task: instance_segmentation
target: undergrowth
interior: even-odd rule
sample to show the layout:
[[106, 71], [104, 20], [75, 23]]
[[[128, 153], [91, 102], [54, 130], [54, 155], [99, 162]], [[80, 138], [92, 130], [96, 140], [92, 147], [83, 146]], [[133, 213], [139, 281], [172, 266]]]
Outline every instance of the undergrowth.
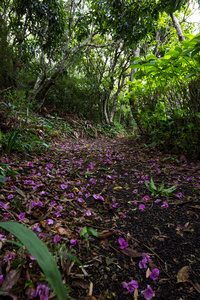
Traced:
[[23, 93], [19, 95], [14, 94], [13, 97], [10, 92], [7, 98], [5, 95], [5, 100], [1, 102], [0, 109], [0, 115], [3, 121], [0, 127], [1, 136], [0, 143], [0, 150], [7, 152], [21, 152], [25, 153], [34, 152], [38, 153], [39, 152], [48, 150], [53, 142], [57, 139], [67, 138], [71, 139], [80, 138], [97, 138], [102, 136], [112, 138], [121, 135], [127, 135], [126, 131], [121, 124], [112, 125], [102, 124], [95, 124], [85, 119], [83, 116], [71, 115], [66, 114], [61, 117], [57, 113], [49, 114], [47, 110], [45, 115], [33, 113], [33, 108], [34, 104], [26, 101]]

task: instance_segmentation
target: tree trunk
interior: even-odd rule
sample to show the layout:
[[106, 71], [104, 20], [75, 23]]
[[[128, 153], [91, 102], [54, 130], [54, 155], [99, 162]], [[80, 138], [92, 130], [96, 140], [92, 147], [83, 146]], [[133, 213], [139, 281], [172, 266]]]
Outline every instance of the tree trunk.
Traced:
[[112, 125], [114, 118], [115, 113], [117, 106], [117, 102], [118, 96], [124, 85], [125, 77], [125, 75], [123, 74], [121, 74], [119, 79], [118, 82], [118, 88], [116, 92], [112, 97], [111, 101], [113, 100], [112, 108], [110, 114], [110, 122]]
[[174, 13], [171, 13], [170, 16], [172, 20], [174, 28], [176, 29], [177, 35], [179, 39], [180, 42], [185, 41], [185, 38], [183, 34], [182, 29], [180, 25], [179, 21], [176, 17]]
[[108, 123], [110, 126], [110, 122], [108, 114], [108, 108], [107, 110], [108, 104], [108, 99], [107, 97], [104, 101], [103, 108], [104, 117], [107, 125]]

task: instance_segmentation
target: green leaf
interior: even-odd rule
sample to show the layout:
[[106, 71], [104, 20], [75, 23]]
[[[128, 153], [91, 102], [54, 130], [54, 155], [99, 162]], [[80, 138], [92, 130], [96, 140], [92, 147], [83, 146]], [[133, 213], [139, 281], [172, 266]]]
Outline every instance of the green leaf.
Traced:
[[179, 52], [181, 54], [183, 50], [182, 49], [181, 47], [177, 46], [175, 47], [175, 51]]
[[155, 55], [151, 54], [149, 55], [147, 55], [146, 60], [158, 60], [158, 59]]
[[158, 192], [161, 192], [161, 194], [164, 189], [164, 182], [162, 182], [160, 188], [158, 188]]
[[6, 181], [6, 177], [4, 176], [0, 176], [0, 183], [4, 185]]
[[193, 58], [194, 56], [200, 52], [200, 48], [198, 46], [198, 48], [193, 50], [192, 53], [191, 57]]
[[21, 248], [25, 247], [21, 244], [17, 242], [11, 240], [7, 240], [7, 242], [17, 246], [20, 248]]
[[93, 228], [89, 227], [88, 229], [88, 233], [94, 236], [98, 236], [100, 234]]
[[6, 295], [8, 293], [6, 292], [0, 291], [0, 295]]
[[80, 233], [80, 237], [84, 236], [87, 232], [87, 227], [85, 227], [87, 226], [83, 227]]
[[187, 78], [185, 79], [188, 79], [197, 75], [195, 73], [191, 73], [185, 77]]
[[134, 69], [138, 69], [144, 66], [140, 64], [133, 64], [129, 66], [131, 67], [130, 68]]
[[147, 188], [148, 190], [149, 188], [149, 186], [146, 179], [144, 181], [145, 185]]
[[87, 232], [84, 236], [86, 242], [87, 241], [88, 241], [89, 234]]
[[157, 191], [157, 189], [155, 185], [152, 177], [151, 176], [150, 183], [150, 184], [153, 190]]
[[131, 63], [136, 63], [134, 62], [142, 61], [142, 58], [138, 57], [135, 57], [131, 58]]
[[167, 193], [171, 193], [177, 189], [177, 186], [173, 186], [169, 188], [164, 190], [163, 192]]
[[36, 234], [31, 230], [24, 226], [16, 222], [4, 222], [0, 223], [0, 227], [1, 227], [10, 232], [18, 238], [25, 246], [31, 254], [32, 254], [39, 264], [47, 278], [57, 296], [59, 300], [63, 300], [67, 299], [67, 298], [62, 281], [61, 275], [58, 269], [57, 265], [55, 261], [49, 252], [47, 247], [44, 243], [40, 241]]

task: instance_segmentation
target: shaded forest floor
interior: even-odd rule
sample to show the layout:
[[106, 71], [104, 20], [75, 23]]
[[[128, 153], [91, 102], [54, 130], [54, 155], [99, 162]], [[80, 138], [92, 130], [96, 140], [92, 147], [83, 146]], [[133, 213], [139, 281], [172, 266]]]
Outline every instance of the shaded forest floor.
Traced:
[[[2, 156], [1, 161], [10, 164], [19, 174], [15, 179], [8, 177], [5, 185], [0, 190], [1, 205], [0, 214], [1, 221], [15, 220], [32, 228], [52, 252], [57, 261], [64, 282], [70, 286], [69, 299], [145, 299], [141, 292], [149, 285], [155, 294], [154, 299], [200, 299], [200, 228], [199, 224], [200, 206], [200, 161], [188, 161], [182, 156], [171, 156], [149, 149], [145, 149], [135, 141], [128, 138], [115, 139], [75, 140], [55, 141], [51, 149], [41, 154], [22, 154], [16, 153]], [[1, 276], [0, 290], [8, 291], [10, 298], [2, 297], [2, 299], [38, 299], [30, 296], [40, 282], [47, 284], [40, 268], [30, 255], [20, 252], [18, 248], [5, 241], [14, 238], [4, 230], [0, 228], [0, 271]], [[151, 177], [158, 188], [164, 180], [166, 189], [176, 184], [177, 188], [172, 197], [161, 195], [152, 197], [143, 180], [150, 181]], [[68, 261], [67, 255], [63, 258], [55, 255], [56, 250], [60, 249], [72, 250], [83, 265]], [[133, 279], [138, 282], [138, 287], [131, 294], [122, 282], [130, 283]], [[51, 289], [48, 299], [57, 299]], [[159, 270], [159, 276], [153, 276], [153, 269]], [[85, 227], [85, 234], [81, 237], [79, 231]], [[16, 270], [16, 276], [11, 278], [11, 270]], [[150, 257], [144, 266], [145, 253]], [[9, 259], [8, 253], [13, 253], [13, 258]], [[100, 235], [95, 236], [96, 230]]]

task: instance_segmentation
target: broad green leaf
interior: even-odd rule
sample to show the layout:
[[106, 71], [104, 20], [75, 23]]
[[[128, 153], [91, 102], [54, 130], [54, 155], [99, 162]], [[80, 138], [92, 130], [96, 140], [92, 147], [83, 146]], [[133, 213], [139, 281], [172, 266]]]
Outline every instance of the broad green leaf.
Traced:
[[179, 52], [181, 54], [183, 50], [182, 49], [181, 47], [177, 46], [175, 47], [175, 51]]
[[191, 57], [193, 58], [194, 56], [200, 52], [200, 48], [198, 46], [198, 48], [193, 50], [192, 53]]
[[143, 67], [143, 65], [139, 64], [134, 64], [130, 65], [130, 68], [133, 69], [137, 69]]
[[151, 54], [149, 55], [147, 55], [146, 60], [158, 60], [158, 59], [155, 55]]
[[58, 269], [57, 265], [55, 261], [49, 252], [47, 247], [44, 243], [40, 241], [36, 234], [31, 230], [24, 226], [16, 222], [4, 222], [0, 223], [0, 227], [1, 227], [10, 232], [18, 238], [25, 246], [31, 254], [32, 254], [39, 264], [47, 278], [57, 296], [59, 300], [63, 300], [67, 299], [67, 298], [62, 281], [61, 275]]
[[98, 236], [99, 234], [94, 228], [90, 227], [88, 229], [88, 233], [94, 236]]
[[134, 62], [140, 61], [143, 59], [139, 57], [134, 57], [132, 58], [131, 59], [131, 63], [136, 63]]
[[182, 54], [180, 55], [183, 56], [191, 56], [191, 51], [192, 53], [193, 48], [189, 48], [191, 49], [187, 49], [183, 50]]
[[85, 227], [87, 226], [83, 227], [80, 233], [80, 237], [84, 236], [87, 232], [87, 227]]

